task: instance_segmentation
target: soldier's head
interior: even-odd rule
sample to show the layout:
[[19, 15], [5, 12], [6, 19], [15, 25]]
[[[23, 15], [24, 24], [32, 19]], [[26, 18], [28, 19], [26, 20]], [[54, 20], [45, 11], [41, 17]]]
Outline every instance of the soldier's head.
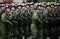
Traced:
[[41, 10], [41, 6], [40, 4], [37, 8], [37, 9]]
[[17, 9], [21, 10], [23, 8], [21, 7], [23, 6], [19, 5], [18, 4]]
[[33, 2], [31, 5], [30, 3], [30, 8], [33, 8], [34, 6]]
[[26, 10], [26, 8], [27, 10], [26, 5], [22, 5], [22, 10]]
[[32, 4], [29, 6], [32, 8], [35, 6]]
[[29, 9], [30, 7], [30, 5], [28, 4], [26, 4], [26, 8]]
[[52, 6], [48, 5], [47, 4], [46, 9], [50, 10], [52, 8], [50, 7]]
[[60, 8], [60, 4], [59, 3], [58, 8]]
[[54, 8], [57, 9], [58, 7], [56, 4]]
[[1, 4], [1, 8], [3, 12], [5, 9], [5, 5], [3, 4]]
[[44, 8], [44, 6], [40, 5], [38, 7], [39, 10], [43, 10]]
[[39, 14], [40, 13], [43, 11], [44, 7], [41, 5], [42, 6], [39, 5], [37, 9], [39, 10]]
[[5, 10], [6, 13], [9, 13], [10, 12], [10, 8], [8, 7], [6, 7]]
[[11, 11], [15, 11], [15, 6], [11, 6]]
[[53, 4], [51, 4], [51, 8], [54, 8], [55, 5]]

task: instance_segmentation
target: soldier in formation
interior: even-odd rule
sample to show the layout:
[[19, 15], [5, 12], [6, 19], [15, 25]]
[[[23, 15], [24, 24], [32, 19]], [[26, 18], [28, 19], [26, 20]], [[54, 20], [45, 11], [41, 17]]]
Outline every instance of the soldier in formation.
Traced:
[[1, 4], [0, 9], [0, 39], [47, 39], [47, 37], [50, 37], [50, 39], [58, 39], [58, 38], [60, 34], [60, 3], [55, 3], [57, 2], [52, 3], [48, 2], [50, 3], [34, 3], [36, 4], [32, 3], [26, 3], [12, 4]]

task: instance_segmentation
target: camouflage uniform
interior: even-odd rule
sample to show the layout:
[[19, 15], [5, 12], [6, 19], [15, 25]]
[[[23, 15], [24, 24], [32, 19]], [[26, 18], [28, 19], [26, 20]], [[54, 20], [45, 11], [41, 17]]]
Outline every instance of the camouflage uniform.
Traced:
[[[11, 36], [10, 37], [11, 33], [11, 31], [10, 33], [11, 29], [12, 24], [13, 26], [12, 22], [10, 22], [9, 18], [9, 14], [3, 13], [1, 17], [2, 23], [3, 21], [2, 29], [1, 34], [2, 32], [2, 39], [12, 39], [10, 38]], [[3, 25], [4, 25], [4, 26], [3, 27]], [[7, 38], [7, 37], [8, 37], [9, 38]]]
[[11, 12], [10, 13], [10, 20], [13, 24], [12, 29], [11, 33], [12, 31], [12, 38], [17, 39], [18, 35], [18, 32], [17, 28], [18, 24], [17, 25], [16, 15], [17, 15], [15, 11]]
[[15, 13], [16, 11], [16, 16], [17, 18], [16, 19], [18, 23], [17, 29], [18, 31], [18, 38], [22, 39], [23, 35], [23, 33], [22, 24], [23, 24], [22, 21], [23, 23], [22, 16], [21, 10], [16, 10]]

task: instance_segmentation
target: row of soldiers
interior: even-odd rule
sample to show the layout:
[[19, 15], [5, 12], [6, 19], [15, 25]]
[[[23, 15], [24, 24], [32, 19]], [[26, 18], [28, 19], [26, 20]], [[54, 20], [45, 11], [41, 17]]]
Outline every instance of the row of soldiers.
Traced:
[[27, 3], [25, 4], [20, 4], [14, 5], [16, 4], [10, 5], [11, 4], [4, 6], [0, 6], [0, 39], [47, 39], [47, 37], [50, 37], [50, 39], [58, 39], [58, 38], [60, 34], [60, 6], [57, 2], [56, 4], [52, 3], [54, 4], [49, 3], [51, 4], [48, 3], [44, 5], [45, 4], [37, 3], [35, 4], [31, 3]]

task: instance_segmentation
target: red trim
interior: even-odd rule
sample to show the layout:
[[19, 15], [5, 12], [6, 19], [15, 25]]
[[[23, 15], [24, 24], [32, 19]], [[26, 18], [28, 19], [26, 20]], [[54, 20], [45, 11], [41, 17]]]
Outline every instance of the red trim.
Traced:
[[11, 2], [0, 2], [0, 4], [9, 4], [13, 2]]
[[8, 4], [12, 3], [11, 0], [5, 0], [2, 2], [0, 2], [0, 4]]

